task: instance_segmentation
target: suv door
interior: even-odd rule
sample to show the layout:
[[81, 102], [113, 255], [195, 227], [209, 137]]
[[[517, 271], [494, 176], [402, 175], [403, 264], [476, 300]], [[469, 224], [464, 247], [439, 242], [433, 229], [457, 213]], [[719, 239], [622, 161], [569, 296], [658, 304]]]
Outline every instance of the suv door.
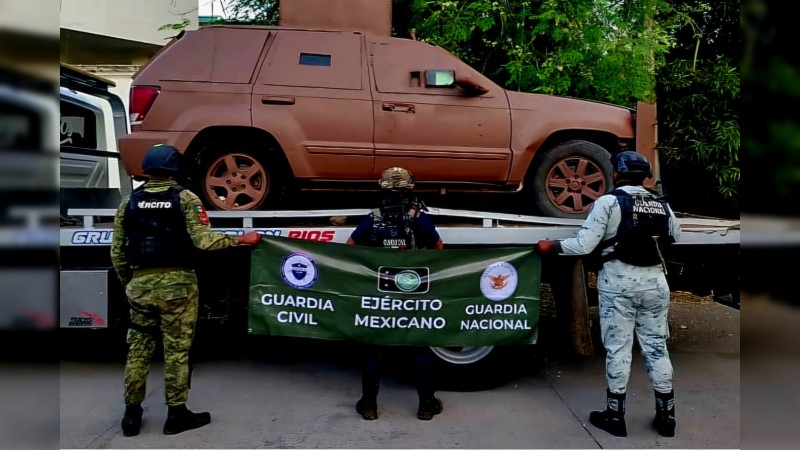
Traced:
[[[507, 180], [511, 161], [509, 106], [505, 91], [444, 50], [418, 41], [370, 36], [368, 42], [370, 65], [374, 81], [373, 106], [375, 121], [375, 147], [376, 161], [373, 178], [387, 167], [400, 166], [409, 169], [418, 181], [461, 181], [498, 182]], [[455, 85], [444, 87], [425, 86], [428, 74], [434, 75], [433, 70], [443, 74], [453, 70], [456, 78], [468, 78], [488, 89], [483, 95], [473, 95]]]
[[372, 104], [365, 59], [364, 36], [354, 32], [283, 31], [277, 32], [253, 88], [252, 107], [253, 125], [271, 132], [283, 148], [297, 178], [336, 179], [367, 179], [371, 177], [374, 161]]

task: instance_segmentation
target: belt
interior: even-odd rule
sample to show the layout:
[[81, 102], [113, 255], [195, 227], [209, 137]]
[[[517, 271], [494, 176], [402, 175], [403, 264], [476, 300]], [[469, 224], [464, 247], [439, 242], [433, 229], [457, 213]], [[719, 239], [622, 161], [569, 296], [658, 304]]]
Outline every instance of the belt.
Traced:
[[154, 268], [149, 268], [133, 269], [133, 276], [135, 277], [153, 274], [178, 271], [187, 272], [194, 272], [193, 269], [185, 267], [152, 267]]

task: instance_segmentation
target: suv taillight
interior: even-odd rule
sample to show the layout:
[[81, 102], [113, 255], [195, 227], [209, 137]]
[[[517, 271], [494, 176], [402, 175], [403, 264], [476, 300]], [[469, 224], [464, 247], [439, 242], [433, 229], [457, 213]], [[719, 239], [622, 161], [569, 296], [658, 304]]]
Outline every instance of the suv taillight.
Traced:
[[132, 86], [130, 93], [129, 111], [130, 125], [133, 126], [140, 125], [154, 102], [160, 91], [159, 87], [147, 86]]

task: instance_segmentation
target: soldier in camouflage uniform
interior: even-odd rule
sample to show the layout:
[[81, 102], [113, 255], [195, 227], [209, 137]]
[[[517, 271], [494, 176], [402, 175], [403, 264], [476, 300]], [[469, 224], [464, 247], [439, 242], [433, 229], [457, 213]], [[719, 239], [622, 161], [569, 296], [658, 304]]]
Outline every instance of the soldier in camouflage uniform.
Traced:
[[577, 236], [563, 241], [539, 241], [536, 249], [541, 253], [587, 254], [593, 252], [602, 262], [597, 284], [599, 293], [601, 334], [606, 351], [607, 405], [605, 411], [595, 411], [590, 414], [590, 423], [616, 436], [627, 436], [627, 430], [624, 418], [626, 389], [630, 374], [634, 333], [638, 339], [655, 395], [656, 411], [654, 426], [661, 436], [674, 436], [676, 423], [673, 387], [673, 370], [666, 344], [669, 334], [667, 317], [669, 305], [670, 292], [661, 250], [678, 239], [682, 231], [669, 205], [659, 196], [643, 187], [643, 181], [653, 176], [649, 163], [642, 155], [631, 151], [624, 151], [612, 157], [616, 189], [597, 200]]
[[194, 413], [187, 409], [189, 374], [189, 354], [198, 313], [198, 292], [196, 275], [192, 268], [193, 254], [197, 249], [218, 250], [240, 245], [257, 245], [261, 236], [253, 232], [238, 237], [211, 231], [207, 215], [201, 202], [196, 195], [178, 185], [174, 178], [181, 173], [181, 153], [170, 145], [156, 145], [149, 150], [143, 161], [143, 171], [148, 178], [145, 184], [123, 200], [116, 215], [111, 252], [112, 261], [118, 276], [126, 291], [130, 306], [130, 326], [127, 337], [129, 347], [124, 380], [124, 400], [126, 408], [121, 425], [124, 436], [136, 436], [141, 428], [143, 410], [141, 405], [146, 393], [146, 380], [159, 333], [163, 337], [165, 393], [168, 416], [163, 430], [165, 434], [174, 434], [210, 424], [210, 412]]

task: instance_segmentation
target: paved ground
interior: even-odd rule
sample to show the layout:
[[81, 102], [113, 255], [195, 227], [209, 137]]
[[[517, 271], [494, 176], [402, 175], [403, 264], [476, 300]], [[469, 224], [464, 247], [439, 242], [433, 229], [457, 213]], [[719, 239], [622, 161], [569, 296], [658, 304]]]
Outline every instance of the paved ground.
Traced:
[[572, 360], [548, 357], [538, 370], [521, 372], [515, 379], [493, 390], [477, 392], [440, 392], [446, 411], [429, 423], [415, 419], [416, 399], [411, 387], [400, 377], [388, 374], [379, 397], [379, 421], [365, 422], [352, 409], [359, 394], [359, 372], [343, 344], [308, 343], [271, 352], [265, 349], [265, 356], [206, 361], [196, 366], [189, 408], [212, 411], [212, 425], [168, 438], [160, 433], [165, 417], [160, 363], [151, 371], [142, 435], [126, 439], [120, 433], [122, 363], [118, 361], [95, 362], [86, 357], [62, 359], [60, 379], [60, 442], [62, 448], [655, 448], [739, 448], [740, 441], [739, 311], [711, 303], [689, 303], [673, 305], [671, 352], [676, 371], [678, 438], [660, 438], [650, 427], [654, 403], [640, 355], [636, 354], [629, 389], [628, 418], [629, 438], [614, 438], [588, 425], [588, 412], [604, 404], [603, 356]]

